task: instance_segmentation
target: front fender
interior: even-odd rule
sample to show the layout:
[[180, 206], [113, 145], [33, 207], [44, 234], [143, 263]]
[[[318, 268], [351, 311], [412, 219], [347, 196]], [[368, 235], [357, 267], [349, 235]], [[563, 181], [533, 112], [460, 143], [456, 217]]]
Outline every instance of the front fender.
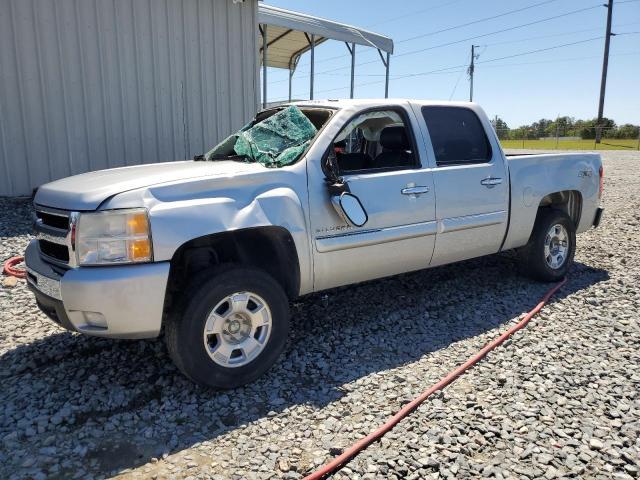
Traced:
[[275, 226], [285, 228], [291, 235], [295, 244], [300, 269], [301, 293], [310, 292], [311, 264], [304, 210], [299, 197], [292, 189], [285, 187], [276, 187], [259, 193], [256, 197], [245, 201], [227, 197], [188, 199], [157, 203], [150, 210], [150, 219], [153, 238], [154, 261], [170, 260], [180, 246], [193, 239], [213, 234], [248, 228]]

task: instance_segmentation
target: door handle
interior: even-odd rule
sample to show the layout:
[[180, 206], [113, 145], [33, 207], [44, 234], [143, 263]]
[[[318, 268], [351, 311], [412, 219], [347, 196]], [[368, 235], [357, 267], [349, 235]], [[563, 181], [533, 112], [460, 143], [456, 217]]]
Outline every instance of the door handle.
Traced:
[[430, 189], [426, 186], [410, 186], [412, 187], [408, 187], [401, 189], [401, 194], [406, 195], [418, 195], [426, 193], [428, 193]]
[[480, 181], [480, 183], [488, 188], [492, 188], [496, 186], [497, 185], [502, 183], [502, 178], [494, 177], [488, 177], [484, 179]]

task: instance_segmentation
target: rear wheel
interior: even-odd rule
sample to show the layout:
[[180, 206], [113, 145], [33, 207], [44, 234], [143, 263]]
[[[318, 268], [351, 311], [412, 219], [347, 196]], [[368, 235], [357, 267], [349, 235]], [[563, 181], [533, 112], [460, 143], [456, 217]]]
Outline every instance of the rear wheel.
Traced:
[[564, 278], [573, 260], [576, 242], [575, 227], [572, 220], [562, 211], [551, 209], [540, 210], [532, 235], [528, 244], [520, 250], [520, 255], [522, 267], [526, 274], [537, 280], [549, 282], [557, 281]]
[[251, 382], [264, 373], [275, 363], [285, 346], [289, 328], [289, 311], [288, 300], [281, 286], [271, 277], [263, 271], [249, 267], [229, 266], [221, 269], [212, 270], [210, 276], [199, 277], [200, 281], [193, 282], [185, 291], [190, 292], [177, 312], [168, 320], [166, 330], [166, 342], [170, 355], [180, 370], [191, 379], [203, 385], [218, 388], [232, 388]]

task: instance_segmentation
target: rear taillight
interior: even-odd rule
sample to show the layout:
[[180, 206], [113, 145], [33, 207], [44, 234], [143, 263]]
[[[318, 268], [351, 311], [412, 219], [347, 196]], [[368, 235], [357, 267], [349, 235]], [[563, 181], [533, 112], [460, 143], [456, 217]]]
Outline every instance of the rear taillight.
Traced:
[[601, 199], [603, 194], [604, 186], [604, 172], [602, 164], [599, 168], [599, 198]]

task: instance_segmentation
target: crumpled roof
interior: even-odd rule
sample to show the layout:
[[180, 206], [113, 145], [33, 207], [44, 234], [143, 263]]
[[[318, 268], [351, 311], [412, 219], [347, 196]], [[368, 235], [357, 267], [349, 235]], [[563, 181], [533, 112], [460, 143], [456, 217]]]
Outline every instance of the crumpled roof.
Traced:
[[256, 124], [239, 132], [233, 150], [239, 155], [243, 155], [252, 161], [256, 161], [268, 167], [280, 167], [294, 163], [306, 149], [317, 133], [317, 129], [298, 107], [292, 105]]

